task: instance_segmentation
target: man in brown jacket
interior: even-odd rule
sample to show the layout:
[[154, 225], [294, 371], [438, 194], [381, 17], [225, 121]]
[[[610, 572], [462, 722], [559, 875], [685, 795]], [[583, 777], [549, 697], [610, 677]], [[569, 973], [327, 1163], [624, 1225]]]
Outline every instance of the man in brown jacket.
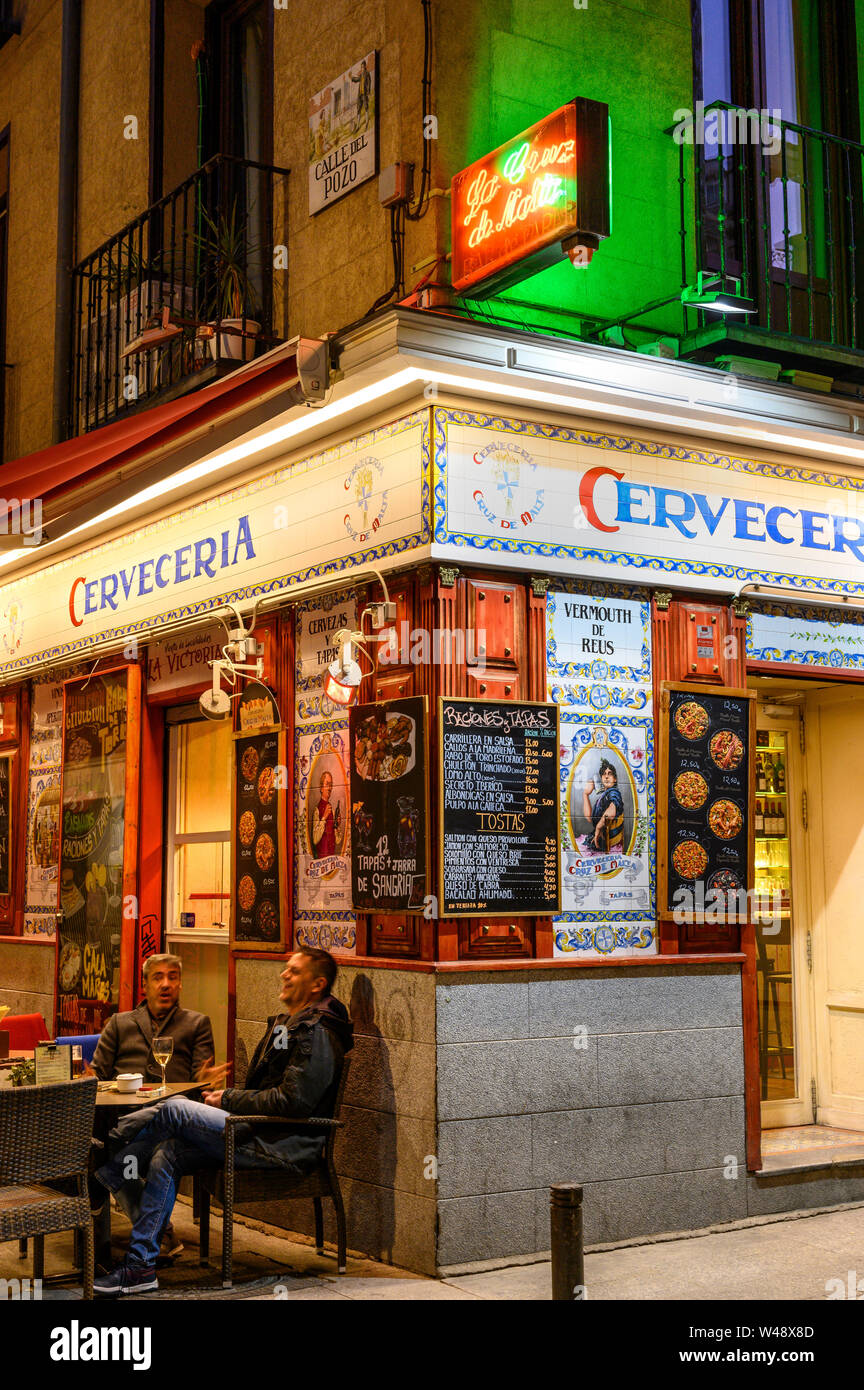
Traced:
[[[101, 1080], [110, 1080], [124, 1072], [140, 1072], [146, 1081], [161, 1081], [161, 1070], [152, 1053], [152, 1041], [158, 1034], [173, 1037], [174, 1050], [165, 1072], [166, 1082], [198, 1081], [211, 1088], [227, 1075], [228, 1065], [214, 1066], [215, 1052], [210, 1018], [206, 1015], [179, 1007], [182, 961], [176, 955], [160, 954], [149, 957], [143, 965], [144, 1000], [132, 1011], [112, 1015], [106, 1022], [92, 1060], [91, 1069]], [[163, 1257], [174, 1258], [183, 1251], [183, 1245], [175, 1238], [173, 1226], [169, 1220], [162, 1235], [161, 1249]]]
[[178, 956], [161, 954], [149, 957], [144, 963], [143, 974], [145, 998], [135, 1010], [112, 1015], [106, 1022], [92, 1060], [92, 1071], [102, 1080], [109, 1080], [124, 1072], [140, 1072], [146, 1081], [161, 1081], [161, 1070], [152, 1053], [153, 1037], [164, 1034], [173, 1038], [174, 1050], [166, 1069], [166, 1082], [200, 1080], [211, 1084], [220, 1078], [213, 1075], [214, 1047], [211, 1022], [209, 1016], [179, 1007], [182, 963]]

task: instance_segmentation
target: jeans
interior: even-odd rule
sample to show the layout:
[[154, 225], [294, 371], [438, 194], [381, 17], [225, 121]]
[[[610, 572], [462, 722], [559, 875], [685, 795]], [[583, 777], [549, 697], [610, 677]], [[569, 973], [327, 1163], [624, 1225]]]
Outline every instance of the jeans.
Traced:
[[[181, 1097], [173, 1097], [160, 1104], [137, 1112], [125, 1118], [118, 1127], [121, 1138], [134, 1137], [115, 1157], [96, 1172], [99, 1182], [115, 1195], [134, 1222], [128, 1252], [131, 1259], [147, 1266], [154, 1266], [159, 1250], [160, 1236], [174, 1206], [180, 1178], [203, 1167], [220, 1168], [224, 1161], [224, 1131], [228, 1115], [226, 1111]], [[283, 1164], [260, 1153], [251, 1142], [235, 1147], [236, 1168], [282, 1168]]]

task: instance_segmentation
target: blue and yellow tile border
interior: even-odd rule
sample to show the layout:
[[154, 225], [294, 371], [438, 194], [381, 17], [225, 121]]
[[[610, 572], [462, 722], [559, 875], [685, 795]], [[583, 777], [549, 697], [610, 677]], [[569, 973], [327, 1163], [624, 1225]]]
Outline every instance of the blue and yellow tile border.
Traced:
[[598, 548], [548, 543], [449, 530], [447, 504], [448, 443], [450, 425], [474, 427], [523, 438], [545, 439], [622, 454], [638, 455], [711, 467], [722, 471], [828, 487], [854, 493], [864, 493], [864, 480], [795, 464], [778, 463], [645, 440], [604, 432], [594, 432], [491, 414], [438, 406], [433, 410], [433, 534], [434, 544], [551, 559], [589, 561], [615, 567], [655, 572], [658, 577], [677, 573], [731, 581], [741, 585], [751, 582], [790, 586], [803, 592], [830, 594], [864, 594], [864, 583], [796, 576], [773, 570], [754, 570], [734, 565], [626, 553]]

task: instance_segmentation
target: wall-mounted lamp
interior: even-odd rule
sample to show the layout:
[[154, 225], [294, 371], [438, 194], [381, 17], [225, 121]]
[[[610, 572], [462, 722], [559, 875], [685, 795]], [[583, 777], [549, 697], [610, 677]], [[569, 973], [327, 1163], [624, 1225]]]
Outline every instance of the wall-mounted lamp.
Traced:
[[849, 594], [845, 593], [829, 594], [817, 591], [800, 590], [778, 585], [763, 584], [758, 582], [751, 582], [744, 585], [736, 596], [740, 599], [765, 600], [833, 609], [850, 608], [861, 610], [864, 606], [864, 594]]
[[[752, 314], [757, 312], [757, 307], [752, 299], [740, 293], [741, 283], [737, 277], [716, 275], [703, 271], [698, 271], [696, 286], [686, 286], [682, 291], [680, 297], [683, 306], [727, 314]], [[727, 285], [734, 287], [728, 290]]]
[[205, 716], [216, 721], [229, 717], [231, 696], [222, 688], [222, 676], [232, 686], [236, 685], [238, 676], [253, 676], [260, 681], [263, 677], [263, 646], [254, 639], [253, 634], [258, 605], [256, 601], [247, 627], [241, 614], [230, 604], [235, 619], [233, 627], [223, 618], [228, 634], [228, 641], [222, 650], [224, 656], [209, 663], [212, 668], [212, 686], [199, 697], [199, 706]]
[[351, 640], [345, 640], [341, 654], [329, 666], [324, 686], [324, 694], [333, 704], [347, 708], [356, 700], [362, 678], [362, 671], [359, 665], [353, 658]]
[[679, 301], [685, 309], [694, 309], [725, 314], [752, 314], [757, 312], [757, 307], [753, 300], [740, 294], [741, 281], [734, 277], [716, 275], [710, 272], [698, 271], [695, 285], [689, 285], [675, 293], [650, 302], [629, 313], [596, 325], [591, 329], [590, 337], [611, 346], [624, 346], [619, 329], [624, 325], [645, 314]]
[[[324, 695], [335, 704], [344, 707], [350, 706], [357, 698], [363, 674], [361, 668], [353, 656], [352, 644], [366, 653], [371, 663], [371, 657], [367, 649], [368, 645], [391, 641], [391, 630], [384, 625], [395, 621], [397, 611], [396, 604], [390, 601], [388, 596], [384, 602], [376, 602], [367, 606], [360, 615], [360, 631], [340, 630], [335, 637], [335, 644], [341, 648], [341, 654], [329, 666], [324, 686]], [[373, 632], [367, 635], [362, 629], [366, 616], [370, 616]], [[386, 586], [381, 578], [382, 586], [387, 594]]]

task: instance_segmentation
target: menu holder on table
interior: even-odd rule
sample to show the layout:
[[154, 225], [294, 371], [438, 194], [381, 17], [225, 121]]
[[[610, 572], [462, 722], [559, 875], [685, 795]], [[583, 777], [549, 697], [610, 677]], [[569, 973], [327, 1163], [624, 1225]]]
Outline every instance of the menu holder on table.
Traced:
[[71, 1046], [48, 1043], [36, 1044], [34, 1056], [36, 1073], [36, 1085], [65, 1082], [72, 1080], [72, 1050]]

